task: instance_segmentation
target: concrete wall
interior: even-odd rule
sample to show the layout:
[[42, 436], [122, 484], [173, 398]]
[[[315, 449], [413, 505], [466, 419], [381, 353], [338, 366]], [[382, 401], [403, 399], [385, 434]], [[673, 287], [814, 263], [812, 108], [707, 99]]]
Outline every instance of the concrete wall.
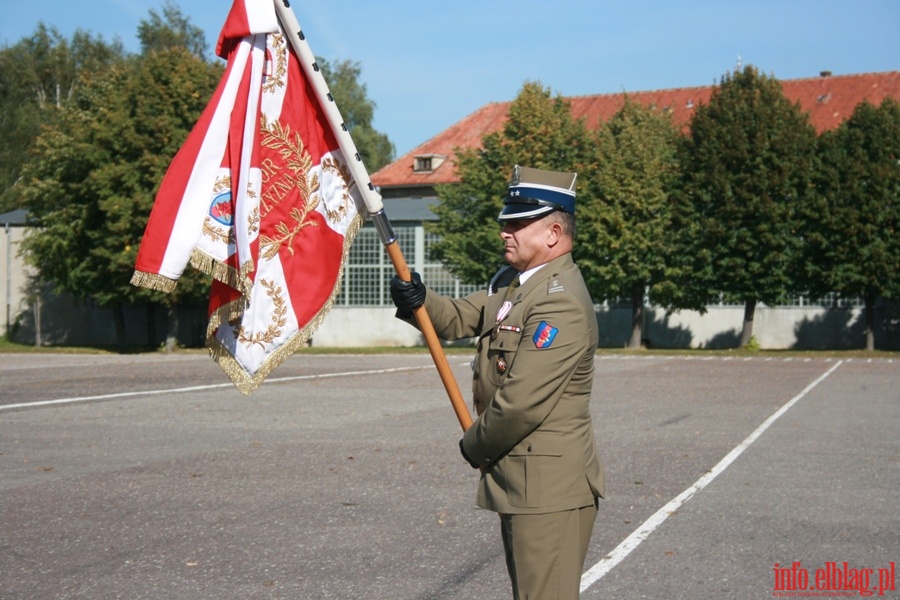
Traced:
[[0, 282], [0, 300], [3, 304], [0, 320], [2, 327], [0, 334], [5, 335], [11, 330], [11, 326], [19, 314], [28, 309], [28, 275], [23, 261], [18, 255], [20, 243], [24, 236], [25, 227], [0, 225]]
[[335, 308], [331, 310], [312, 338], [312, 347], [373, 347], [377, 346], [402, 347], [424, 345], [424, 338], [414, 327], [394, 317], [395, 309], [391, 307], [373, 308]]
[[[857, 349], [866, 347], [863, 309], [809, 307], [757, 307], [753, 332], [763, 349]], [[668, 315], [661, 309], [648, 308], [644, 336], [651, 348], [735, 348], [739, 343], [744, 307], [711, 307], [705, 315], [692, 310]], [[312, 340], [312, 346], [329, 347], [396, 346], [424, 345], [424, 340], [418, 331], [393, 317], [394, 308], [336, 308], [328, 316]], [[630, 338], [630, 308], [599, 308], [597, 314], [600, 333], [600, 346], [611, 348], [626, 347]], [[876, 348], [900, 350], [900, 303], [879, 302], [876, 308]]]
[[[857, 349], [865, 347], [865, 318], [863, 308], [787, 307], [762, 307], [756, 309], [753, 332], [761, 347], [767, 349]], [[743, 317], [743, 307], [710, 307], [707, 313], [702, 315], [694, 310], [667, 315], [663, 309], [648, 308], [643, 336], [651, 348], [735, 348], [739, 343]], [[875, 344], [878, 349], [900, 350], [900, 303], [879, 301], [875, 308]], [[630, 309], [621, 308], [601, 309], [597, 312], [601, 335], [601, 347], [626, 347], [630, 338]]]

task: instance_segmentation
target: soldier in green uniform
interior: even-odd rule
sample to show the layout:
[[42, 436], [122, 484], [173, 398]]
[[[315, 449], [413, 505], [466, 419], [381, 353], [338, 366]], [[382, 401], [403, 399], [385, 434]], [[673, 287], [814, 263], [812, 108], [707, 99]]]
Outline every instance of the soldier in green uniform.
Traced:
[[477, 338], [477, 355], [473, 362], [473, 395], [477, 418], [460, 440], [461, 453], [472, 466], [482, 469], [476, 504], [499, 513], [507, 566], [515, 600], [577, 599], [581, 575], [604, 484], [602, 465], [597, 453], [589, 408], [598, 335], [597, 322], [591, 298], [571, 254], [575, 232], [575, 175], [516, 166], [499, 219], [508, 267], [499, 271], [486, 290], [456, 300], [427, 290], [415, 272], [410, 283], [393, 278], [390, 289], [400, 317], [410, 321], [413, 309], [424, 304], [439, 336], [445, 339]]

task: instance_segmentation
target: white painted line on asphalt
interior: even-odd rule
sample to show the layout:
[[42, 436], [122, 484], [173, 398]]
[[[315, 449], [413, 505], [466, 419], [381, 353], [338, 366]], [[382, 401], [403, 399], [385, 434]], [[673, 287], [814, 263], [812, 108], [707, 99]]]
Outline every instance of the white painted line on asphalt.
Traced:
[[[0, 410], [4, 410], [39, 407], [53, 405], [126, 398], [133, 397], [183, 393], [233, 387], [233, 383], [224, 383], [187, 387], [139, 391], [90, 396], [68, 398], [6, 405], [0, 405]], [[383, 374], [415, 370], [434, 368], [433, 364], [427, 366], [405, 367], [360, 371], [353, 371], [296, 376], [268, 379], [264, 384], [282, 383], [303, 380], [322, 379], [363, 375]]]
[[743, 441], [730, 452], [714, 467], [678, 496], [661, 508], [606, 556], [584, 573], [581, 579], [580, 591], [583, 592], [604, 576], [628, 555], [673, 513], [699, 491], [703, 489], [721, 473], [772, 424], [841, 365], [844, 361], [839, 361], [774, 413]]

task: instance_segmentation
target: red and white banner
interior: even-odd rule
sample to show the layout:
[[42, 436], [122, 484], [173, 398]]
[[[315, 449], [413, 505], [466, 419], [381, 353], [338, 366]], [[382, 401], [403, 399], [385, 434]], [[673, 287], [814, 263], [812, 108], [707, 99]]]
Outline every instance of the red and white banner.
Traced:
[[188, 263], [213, 275], [207, 343], [210, 353], [245, 395], [260, 385], [268, 374], [309, 339], [333, 304], [351, 242], [362, 221], [357, 207], [362, 205], [359, 192], [324, 111], [278, 21], [272, 0], [236, 0], [220, 37], [216, 52], [229, 62], [211, 102], [169, 167], [156, 199], [137, 258], [132, 284], [171, 292]]

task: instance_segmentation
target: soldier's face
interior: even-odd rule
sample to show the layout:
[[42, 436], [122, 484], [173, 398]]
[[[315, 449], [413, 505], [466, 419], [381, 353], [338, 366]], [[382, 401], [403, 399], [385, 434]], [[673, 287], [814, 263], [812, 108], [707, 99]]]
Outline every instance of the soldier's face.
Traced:
[[521, 272], [548, 262], [549, 243], [554, 233], [547, 218], [515, 220], [505, 221], [501, 230], [500, 236], [504, 243], [505, 252], [504, 257], [509, 264]]

